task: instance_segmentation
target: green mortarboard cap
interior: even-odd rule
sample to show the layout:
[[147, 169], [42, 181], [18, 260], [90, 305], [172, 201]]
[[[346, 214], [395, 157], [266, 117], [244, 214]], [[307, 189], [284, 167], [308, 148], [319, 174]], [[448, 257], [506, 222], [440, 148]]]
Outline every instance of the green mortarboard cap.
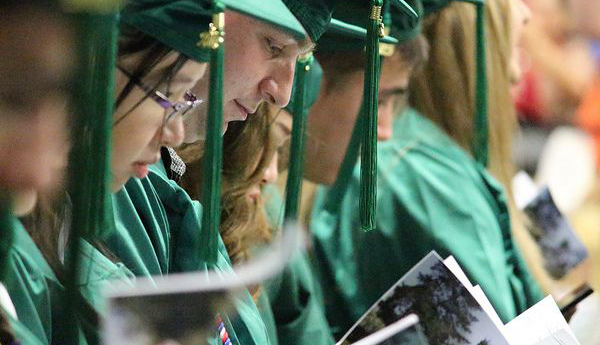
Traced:
[[397, 39], [401, 43], [412, 39], [420, 33], [421, 29], [421, 24], [423, 12], [423, 6], [421, 0], [407, 0], [407, 2], [413, 10], [417, 13], [418, 17], [412, 17], [406, 15], [396, 8], [389, 8], [390, 23], [385, 23], [387, 28], [389, 28], [389, 35]]
[[306, 36], [306, 32], [302, 25], [282, 0], [223, 0], [223, 2], [228, 9], [256, 18], [281, 28], [289, 32], [295, 37], [299, 39], [304, 39]]
[[[208, 62], [210, 58], [210, 50], [202, 48], [199, 43], [201, 34], [209, 30], [209, 24], [212, 20], [211, 2], [207, 0], [130, 0], [122, 11], [122, 21], [153, 37], [162, 43], [178, 51], [195, 60], [202, 62]], [[227, 8], [245, 15], [252, 16], [283, 29], [299, 39], [303, 39], [306, 35], [302, 26], [281, 0], [226, 0], [222, 2]]]
[[[364, 41], [366, 40], [367, 31], [365, 28], [344, 22], [332, 17], [330, 25], [327, 31], [326, 30], [326, 35], [332, 35], [336, 37], [344, 37], [350, 40], [354, 40], [354, 39], [364, 45]], [[395, 38], [390, 36], [386, 36], [379, 39], [381, 43], [393, 44], [397, 44], [398, 40]]]
[[[370, 4], [366, 1], [352, 0], [342, 6], [338, 6], [334, 12], [335, 18], [340, 20], [332, 20], [332, 24], [325, 34], [321, 38], [318, 43], [320, 51], [335, 51], [346, 52], [363, 51], [365, 46], [366, 32], [365, 28], [368, 24], [370, 9]], [[406, 23], [419, 22], [418, 17], [412, 14], [416, 12], [406, 2], [402, 1], [403, 6], [402, 9], [394, 8], [395, 17], [398, 21], [402, 18], [406, 18]], [[380, 39], [380, 44], [388, 46], [400, 42], [397, 38], [403, 36], [393, 37], [388, 35]], [[389, 31], [387, 26], [385, 31]]]
[[313, 42], [317, 42], [320, 37], [327, 29], [331, 20], [331, 16], [337, 0], [283, 0], [286, 5], [294, 15], [300, 22]]
[[210, 52], [199, 47], [200, 34], [208, 30], [212, 15], [209, 2], [201, 0], [129, 0], [121, 13], [121, 20], [125, 23], [134, 27], [146, 34], [153, 37], [162, 43], [195, 60], [202, 62], [209, 62]]

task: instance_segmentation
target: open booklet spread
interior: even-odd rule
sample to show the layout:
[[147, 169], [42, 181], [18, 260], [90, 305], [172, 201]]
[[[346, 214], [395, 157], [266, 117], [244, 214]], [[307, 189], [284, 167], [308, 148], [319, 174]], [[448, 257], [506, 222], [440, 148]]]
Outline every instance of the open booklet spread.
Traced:
[[184, 345], [191, 344], [207, 344], [207, 340], [217, 335], [218, 324], [217, 320], [220, 314], [224, 315], [232, 310], [235, 294], [251, 286], [255, 286], [281, 271], [295, 254], [304, 247], [303, 229], [296, 225], [285, 225], [282, 231], [282, 236], [271, 245], [263, 254], [234, 270], [201, 272], [169, 275], [169, 276], [139, 279], [134, 283], [117, 283], [107, 288], [105, 292], [108, 302], [107, 316], [103, 325], [103, 339], [105, 344], [118, 345], [147, 345], [164, 344], [173, 342]]
[[[442, 260], [437, 253], [431, 252], [391, 287], [357, 322], [342, 338], [337, 344], [352, 344], [373, 334], [377, 331], [385, 328], [410, 314], [415, 314], [419, 319], [420, 325], [429, 344], [450, 345], [544, 345], [548, 344], [579, 345], [553, 298], [549, 296], [524, 312], [509, 323], [504, 325], [480, 286], [471, 284], [467, 276], [453, 257]], [[388, 344], [422, 344], [418, 342], [408, 343], [394, 342]]]
[[444, 345], [505, 345], [509, 344], [499, 329], [461, 281], [447, 267], [437, 253], [431, 252], [409, 271], [380, 298], [342, 338], [340, 344], [347, 340], [351, 343], [359, 340], [379, 329], [391, 324], [408, 315], [413, 313], [418, 316], [425, 335], [429, 344]]

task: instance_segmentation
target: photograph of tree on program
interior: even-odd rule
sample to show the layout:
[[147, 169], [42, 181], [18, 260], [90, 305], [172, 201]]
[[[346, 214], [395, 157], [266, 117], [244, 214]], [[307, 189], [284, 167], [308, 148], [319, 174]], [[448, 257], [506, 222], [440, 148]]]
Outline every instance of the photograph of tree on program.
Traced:
[[508, 345], [507, 341], [470, 293], [444, 264], [437, 254], [431, 253], [417, 265], [390, 289], [349, 334], [347, 339], [352, 343], [412, 313], [417, 315], [429, 344], [446, 345]]
[[544, 266], [548, 272], [553, 278], [558, 279], [563, 277], [588, 257], [587, 250], [565, 217], [557, 207], [547, 186], [524, 210], [532, 222], [533, 227], [530, 231], [537, 244], [539, 245], [544, 261]]

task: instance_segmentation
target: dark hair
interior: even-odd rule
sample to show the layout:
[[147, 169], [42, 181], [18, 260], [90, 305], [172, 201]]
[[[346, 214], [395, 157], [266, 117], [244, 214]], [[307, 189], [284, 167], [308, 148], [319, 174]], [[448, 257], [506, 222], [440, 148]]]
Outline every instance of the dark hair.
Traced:
[[[324, 86], [326, 91], [334, 88], [344, 83], [349, 75], [356, 72], [365, 70], [366, 64], [366, 57], [363, 51], [347, 52], [348, 51], [335, 52], [324, 51], [326, 52], [316, 51], [315, 55], [319, 63], [321, 64], [326, 82]], [[428, 45], [423, 35], [420, 34], [414, 38], [396, 46], [395, 53], [390, 57], [386, 57], [386, 59], [394, 59], [410, 68], [416, 68], [425, 62], [428, 57]]]
[[[115, 109], [117, 109], [127, 97], [136, 85], [135, 80], [142, 80], [158, 64], [169, 54], [175, 51], [174, 50], [150, 36], [126, 24], [122, 24], [120, 29], [121, 33], [119, 38], [119, 42], [117, 64], [121, 58], [144, 52], [137, 66], [134, 70], [127, 72], [131, 73], [132, 77], [117, 97], [115, 101]], [[158, 78], [158, 82], [150, 86], [153, 91], [166, 83], [167, 89], [171, 80], [188, 60], [188, 57], [183, 54], [179, 54], [177, 58], [171, 65], [166, 68]], [[146, 97], [142, 98], [119, 119], [115, 124], [130, 113], [142, 103], [149, 95], [147, 93]], [[168, 88], [166, 94], [169, 95]]]

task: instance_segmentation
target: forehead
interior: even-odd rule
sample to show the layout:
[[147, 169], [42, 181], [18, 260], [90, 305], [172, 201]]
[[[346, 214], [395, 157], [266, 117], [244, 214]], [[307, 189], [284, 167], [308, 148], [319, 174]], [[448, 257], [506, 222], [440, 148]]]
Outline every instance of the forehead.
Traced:
[[226, 11], [226, 31], [232, 29], [235, 31], [242, 32], [247, 35], [252, 32], [256, 32], [268, 35], [277, 40], [279, 44], [291, 46], [297, 46], [299, 50], [308, 50], [312, 49], [313, 43], [308, 37], [302, 40], [297, 39], [289, 33], [276, 25], [259, 20], [255, 18], [232, 11]]
[[[73, 46], [71, 32], [63, 22], [51, 17], [44, 17], [36, 12], [24, 12], [13, 16], [9, 15], [0, 22], [0, 72], [3, 76], [4, 81], [24, 82], [26, 80], [60, 79], [74, 63], [74, 57], [71, 50]], [[14, 78], [8, 77], [15, 74]], [[40, 36], [40, 32], [45, 33]]]

